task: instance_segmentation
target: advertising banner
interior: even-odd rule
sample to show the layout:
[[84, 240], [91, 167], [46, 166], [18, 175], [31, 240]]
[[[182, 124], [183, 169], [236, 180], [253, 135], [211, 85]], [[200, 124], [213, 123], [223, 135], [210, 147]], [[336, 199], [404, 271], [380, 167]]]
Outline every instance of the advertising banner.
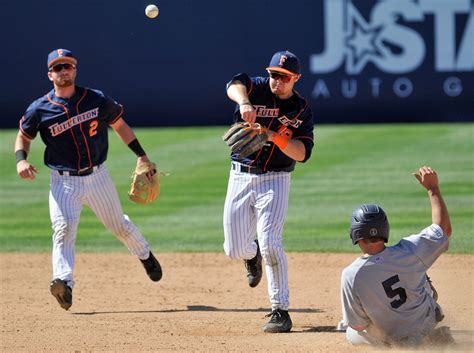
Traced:
[[231, 121], [234, 105], [226, 96], [225, 85], [236, 73], [245, 72], [252, 76], [267, 76], [265, 69], [274, 53], [281, 50], [288, 50], [299, 56], [303, 75], [295, 87], [310, 103], [317, 123], [449, 122], [474, 120], [474, 2], [470, 0], [297, 0], [290, 3], [282, 0], [225, 2], [184, 0], [180, 1], [165, 0], [156, 2], [160, 15], [149, 19], [144, 13], [149, 1], [40, 1], [27, 0], [23, 2], [2, 2], [2, 14], [21, 14], [21, 18], [13, 15], [3, 17], [0, 26], [2, 40], [0, 102], [4, 119], [0, 119], [0, 127], [16, 127], [28, 104], [53, 88], [47, 76], [46, 56], [52, 49], [65, 48], [70, 50], [78, 57], [77, 84], [102, 90], [125, 106], [125, 119], [135, 126], [227, 125]]
[[474, 116], [474, 21], [473, 2], [469, 0], [450, 1], [436, 0], [405, 0], [372, 2], [369, 6], [367, 1], [324, 0], [324, 48], [321, 52], [310, 54], [309, 69], [314, 78], [311, 96], [314, 102], [327, 113], [337, 115], [337, 120], [378, 121], [382, 119], [393, 121], [415, 121], [472, 120]]

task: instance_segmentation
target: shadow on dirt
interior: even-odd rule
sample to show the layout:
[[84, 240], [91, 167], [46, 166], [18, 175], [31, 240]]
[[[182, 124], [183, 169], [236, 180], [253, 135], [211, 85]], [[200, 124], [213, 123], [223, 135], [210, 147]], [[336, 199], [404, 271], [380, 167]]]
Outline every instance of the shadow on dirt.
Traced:
[[[212, 306], [198, 305], [188, 305], [186, 309], [179, 309], [157, 310], [135, 310], [113, 311], [103, 311], [81, 312], [72, 312], [71, 315], [94, 315], [117, 314], [126, 314], [149, 313], [167, 313], [186, 312], [190, 311], [199, 312], [263, 312], [267, 313], [271, 310], [267, 308], [217, 308]], [[290, 313], [320, 313], [325, 312], [321, 309], [299, 308], [294, 309], [290, 309]]]
[[337, 330], [336, 326], [313, 326], [315, 327], [304, 326], [302, 330], [297, 332], [303, 333], [312, 332], [326, 332], [341, 333], [341, 331], [339, 330]]

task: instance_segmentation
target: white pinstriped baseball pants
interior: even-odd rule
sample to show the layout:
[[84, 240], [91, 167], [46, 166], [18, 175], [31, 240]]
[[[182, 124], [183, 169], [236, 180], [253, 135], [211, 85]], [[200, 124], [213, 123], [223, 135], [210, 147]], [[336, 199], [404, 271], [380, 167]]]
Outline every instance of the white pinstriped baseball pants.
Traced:
[[105, 166], [103, 164], [93, 173], [86, 176], [69, 176], [61, 175], [56, 171], [51, 171], [51, 188], [49, 196], [49, 204], [53, 233], [52, 239], [53, 243], [52, 258], [53, 278], [59, 278], [67, 282], [70, 287], [74, 286], [73, 272], [75, 257], [75, 244], [80, 216], [84, 204], [91, 208], [98, 218], [128, 249], [131, 253], [142, 259], [149, 258], [149, 245], [137, 228], [123, 212], [117, 192]]
[[282, 233], [287, 212], [291, 175], [287, 172], [272, 172], [257, 175], [231, 170], [225, 203], [223, 220], [225, 240], [224, 245], [225, 254], [234, 259], [251, 259], [256, 255], [257, 247], [254, 241], [258, 236], [260, 249], [265, 265], [265, 269], [267, 277], [269, 297], [272, 309], [288, 310], [289, 304], [288, 271], [288, 264], [282, 241]]

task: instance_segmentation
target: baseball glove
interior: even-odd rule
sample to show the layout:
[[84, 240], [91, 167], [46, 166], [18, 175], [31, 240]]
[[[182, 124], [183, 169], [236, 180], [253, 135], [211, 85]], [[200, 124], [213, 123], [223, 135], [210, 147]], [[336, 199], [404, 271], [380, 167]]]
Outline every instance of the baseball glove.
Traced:
[[267, 129], [259, 124], [258, 123], [252, 124], [239, 122], [234, 124], [233, 124], [223, 136], [223, 139], [231, 149], [232, 154], [235, 154], [238, 159], [244, 158], [261, 149], [267, 143]]
[[[128, 194], [131, 201], [142, 204], [148, 204], [155, 200], [160, 194], [160, 190], [159, 173], [156, 172], [156, 164], [149, 162], [151, 163], [145, 163], [138, 165], [136, 169], [132, 174], [132, 181], [130, 190]], [[151, 171], [155, 171], [155, 175], [153, 177], [150, 181], [146, 175], [146, 174]]]

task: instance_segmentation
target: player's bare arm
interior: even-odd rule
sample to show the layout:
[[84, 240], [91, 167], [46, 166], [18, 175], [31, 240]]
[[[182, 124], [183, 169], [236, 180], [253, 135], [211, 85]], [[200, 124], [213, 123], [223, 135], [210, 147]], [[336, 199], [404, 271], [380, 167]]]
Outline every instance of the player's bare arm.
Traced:
[[240, 113], [243, 120], [250, 123], [255, 123], [256, 117], [256, 113], [255, 109], [251, 103], [249, 99], [247, 90], [246, 86], [239, 81], [234, 81], [228, 86], [227, 93], [228, 97], [239, 105]]
[[432, 223], [439, 225], [443, 230], [448, 237], [452, 235], [452, 229], [449, 214], [445, 203], [442, 197], [439, 185], [438, 177], [436, 171], [431, 168], [427, 166], [422, 166], [418, 172], [413, 174], [424, 188], [428, 191], [430, 201], [432, 210]]
[[[111, 126], [124, 143], [132, 149], [136, 153], [137, 157], [137, 167], [142, 164], [151, 163], [150, 159], [148, 157], [138, 142], [135, 134], [133, 131], [125, 121], [124, 119], [120, 118], [113, 124]], [[149, 179], [152, 179], [156, 172], [152, 171], [146, 174]]]
[[[282, 152], [288, 156], [296, 161], [300, 162], [300, 161], [304, 160], [306, 153], [306, 149], [304, 145], [300, 140], [288, 139], [287, 144], [285, 148], [280, 148]], [[267, 131], [268, 137], [268, 141], [273, 142], [277, 134], [276, 132], [269, 130]]]
[[[128, 146], [131, 142], [137, 139], [135, 134], [133, 131], [125, 121], [124, 119], [120, 118], [118, 121], [111, 125], [111, 126], [124, 143]], [[146, 154], [142, 156], [136, 156], [138, 157], [137, 161], [137, 165], [143, 163], [151, 162], [150, 161]]]
[[135, 139], [136, 139], [135, 133], [133, 131], [125, 121], [124, 119], [120, 118], [115, 123], [110, 125], [119, 136], [123, 142], [127, 145]]
[[35, 180], [35, 173], [38, 173], [38, 170], [25, 159], [30, 149], [31, 140], [24, 135], [21, 131], [19, 131], [15, 142], [15, 152], [17, 159], [17, 174], [23, 179]]

